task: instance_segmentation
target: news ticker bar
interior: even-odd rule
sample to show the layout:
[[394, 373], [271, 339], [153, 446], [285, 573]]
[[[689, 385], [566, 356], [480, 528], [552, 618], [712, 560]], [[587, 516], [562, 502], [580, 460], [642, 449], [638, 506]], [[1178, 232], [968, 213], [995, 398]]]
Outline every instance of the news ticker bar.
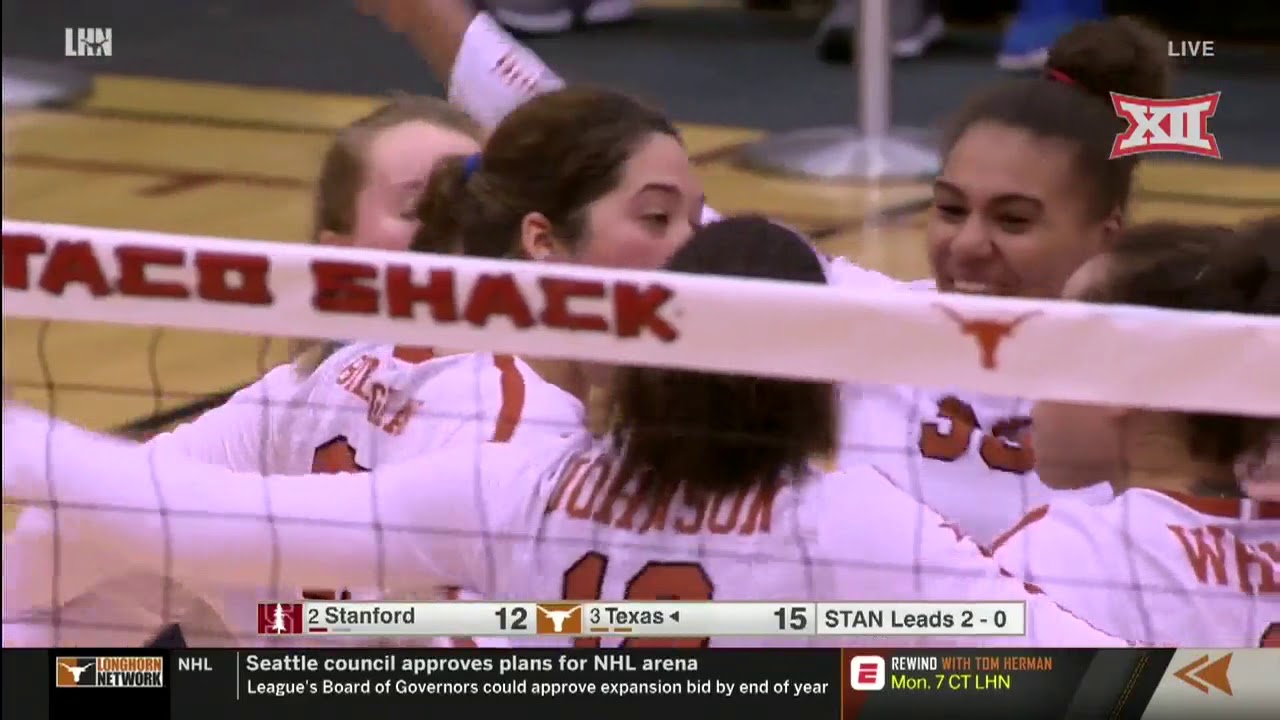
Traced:
[[1192, 650], [890, 649], [518, 650], [474, 650], [401, 648], [343, 649], [145, 650], [4, 650], [4, 717], [71, 717], [127, 709], [133, 717], [272, 719], [301, 710], [311, 717], [389, 716], [393, 713], [482, 713], [550, 711], [558, 718], [641, 718], [777, 713], [806, 718], [883, 719], [920, 718], [1153, 718], [1272, 718], [1280, 698], [1275, 672], [1280, 650]]
[[1026, 636], [1026, 608], [1023, 602], [854, 603], [676, 602], [563, 603], [451, 601], [447, 602], [334, 602], [266, 603], [259, 605], [258, 630], [264, 635], [431, 636], [509, 637], [522, 636], [614, 637], [660, 637], [897, 636]]

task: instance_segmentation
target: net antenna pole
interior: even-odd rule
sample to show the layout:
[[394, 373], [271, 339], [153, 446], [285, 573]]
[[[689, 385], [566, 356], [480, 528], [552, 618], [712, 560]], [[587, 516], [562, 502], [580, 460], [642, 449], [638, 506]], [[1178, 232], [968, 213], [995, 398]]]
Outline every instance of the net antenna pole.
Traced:
[[892, 36], [888, 0], [861, 0], [860, 19], [853, 39], [857, 48], [857, 82], [860, 128], [826, 127], [775, 134], [745, 149], [741, 157], [743, 165], [764, 171], [816, 179], [835, 180], [903, 180], [935, 177], [940, 167], [939, 155], [927, 132], [908, 128], [894, 128], [891, 123]]

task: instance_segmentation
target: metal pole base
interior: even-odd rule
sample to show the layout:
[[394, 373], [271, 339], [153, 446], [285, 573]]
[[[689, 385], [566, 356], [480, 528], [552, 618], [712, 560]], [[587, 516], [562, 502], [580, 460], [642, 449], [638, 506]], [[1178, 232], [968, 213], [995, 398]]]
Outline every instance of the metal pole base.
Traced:
[[894, 128], [886, 136], [871, 138], [847, 127], [830, 127], [796, 131], [773, 135], [744, 149], [739, 158], [743, 166], [766, 172], [823, 180], [913, 180], [934, 178], [940, 170], [940, 158], [927, 132], [921, 130]]
[[91, 75], [71, 68], [25, 60], [3, 58], [3, 106], [5, 110], [25, 108], [65, 106], [81, 100], [92, 92], [93, 82]]

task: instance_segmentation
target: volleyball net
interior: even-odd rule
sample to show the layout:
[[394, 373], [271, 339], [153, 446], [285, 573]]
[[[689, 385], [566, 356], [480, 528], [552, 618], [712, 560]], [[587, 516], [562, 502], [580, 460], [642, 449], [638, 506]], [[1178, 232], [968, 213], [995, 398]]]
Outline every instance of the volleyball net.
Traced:
[[[112, 329], [144, 329], [152, 356], [166, 336], [198, 330], [225, 339], [198, 346], [201, 356], [220, 346], [242, 370], [236, 385], [248, 385], [284, 358], [283, 340], [301, 338], [460, 349], [621, 365], [670, 368], [793, 379], [957, 389], [976, 393], [1104, 405], [1271, 417], [1280, 416], [1280, 383], [1270, 382], [1280, 355], [1280, 319], [1127, 307], [913, 292], [864, 292], [845, 288], [681, 274], [198, 237], [4, 220], [3, 247], [6, 389], [18, 400], [71, 420], [94, 415], [93, 406], [148, 394], [158, 408], [183, 410], [145, 428], [156, 430], [225, 401], [227, 394], [176, 391], [163, 385], [154, 358], [146, 370], [113, 366]], [[51, 329], [71, 325], [85, 329], [88, 345], [57, 346], [43, 341]], [[58, 353], [79, 352], [77, 361], [98, 368], [92, 381], [68, 380]], [[885, 452], [916, 453], [915, 438], [905, 437]], [[9, 361], [18, 352], [35, 359], [18, 367]]]

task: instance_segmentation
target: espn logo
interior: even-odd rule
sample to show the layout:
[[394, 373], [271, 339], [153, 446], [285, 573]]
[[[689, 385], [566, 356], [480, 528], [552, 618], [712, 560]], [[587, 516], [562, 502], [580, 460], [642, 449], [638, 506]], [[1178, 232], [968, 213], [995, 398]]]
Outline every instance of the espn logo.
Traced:
[[72, 657], [60, 656], [55, 658], [55, 686], [59, 688], [83, 688], [88, 687], [123, 688], [164, 687], [163, 658], [150, 656], [126, 656]]
[[875, 656], [854, 656], [850, 662], [850, 684], [853, 690], [862, 691], [877, 691], [885, 688], [885, 662], [883, 657]]

